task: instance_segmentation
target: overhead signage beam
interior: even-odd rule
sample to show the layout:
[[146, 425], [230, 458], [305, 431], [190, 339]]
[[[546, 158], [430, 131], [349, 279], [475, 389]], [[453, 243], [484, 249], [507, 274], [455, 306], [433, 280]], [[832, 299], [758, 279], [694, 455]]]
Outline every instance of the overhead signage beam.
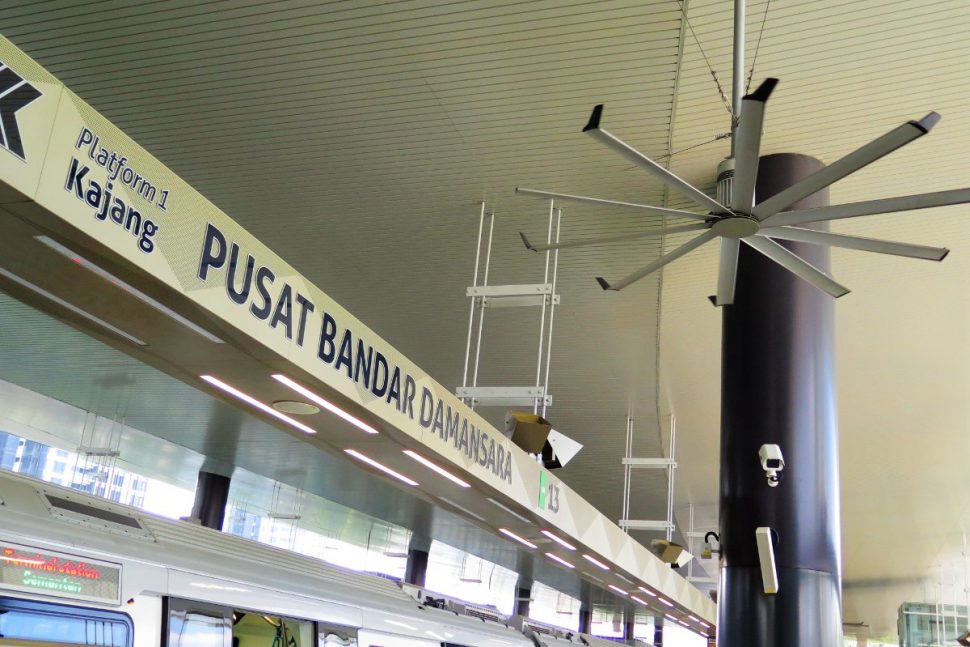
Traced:
[[[233, 347], [266, 365], [266, 384], [286, 365], [294, 375], [313, 377], [307, 388], [348, 405], [347, 416], [381, 433], [365, 436], [370, 443], [399, 443], [457, 471], [494, 501], [501, 498], [530, 516], [528, 522], [547, 526], [613, 564], [616, 570], [640, 579], [689, 612], [713, 622], [716, 613], [714, 603], [511, 442], [506, 437], [304, 277], [7, 40], [0, 38], [0, 207], [42, 232], [33, 241], [48, 251], [93, 254], [76, 260], [89, 270], [105, 258], [112, 266], [129, 268], [150, 283], [151, 293], [170, 297], [141, 301], [198, 332], [177, 305], [189, 304], [217, 324], [215, 330], [193, 339], [223, 349]], [[131, 294], [135, 289], [106, 270], [98, 275]], [[320, 434], [306, 434], [306, 442], [324, 442]], [[149, 338], [139, 352], [153, 352]], [[0, 225], [14, 229], [15, 222], [0, 220]], [[196, 375], [199, 389], [210, 386]]]

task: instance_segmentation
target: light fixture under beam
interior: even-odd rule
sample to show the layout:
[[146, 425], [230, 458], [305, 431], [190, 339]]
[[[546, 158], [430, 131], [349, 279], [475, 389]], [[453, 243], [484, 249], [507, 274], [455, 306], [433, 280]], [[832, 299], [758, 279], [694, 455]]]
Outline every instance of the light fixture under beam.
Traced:
[[201, 375], [200, 378], [227, 393], [276, 418], [306, 433], [311, 434], [318, 433], [314, 429], [274, 409], [270, 406], [235, 388], [210, 375]]
[[645, 606], [649, 605], [648, 604], [647, 602], [640, 598], [636, 596], [631, 594], [630, 597], [633, 600]]
[[595, 565], [601, 569], [607, 571], [611, 570], [609, 566], [601, 562], [595, 558], [587, 554], [583, 554], [583, 558]]
[[148, 344], [142, 340], [68, 302], [36, 285], [5, 269], [0, 268], [0, 275], [22, 287], [27, 289], [65, 309], [127, 340], [140, 346], [147, 346]]
[[496, 506], [502, 509], [518, 519], [524, 523], [531, 524], [532, 522], [531, 520], [516, 512], [507, 506], [500, 502], [490, 497], [486, 497], [487, 500]]
[[282, 374], [273, 374], [273, 378], [321, 407], [369, 434], [379, 434], [378, 430], [349, 413], [345, 411], [336, 405]]
[[498, 528], [501, 533], [530, 548], [535, 549], [538, 547], [531, 542], [523, 538], [509, 530], [505, 528]]
[[612, 589], [615, 592], [623, 596], [627, 596], [628, 594], [629, 593], [618, 587], [612, 584], [608, 584], [608, 588]]
[[461, 479], [429, 460], [417, 453], [411, 450], [403, 450], [403, 453], [407, 455], [413, 459], [463, 488], [471, 488], [470, 484]]
[[344, 449], [345, 453], [407, 484], [413, 486], [418, 486], [419, 484], [413, 480], [357, 451], [352, 449]]
[[46, 236], [36, 236], [35, 239], [46, 246], [64, 256], [73, 262], [128, 293], [142, 302], [201, 336], [214, 343], [223, 344], [223, 340], [151, 297], [59, 243]]
[[570, 569], [574, 569], [576, 566], [554, 554], [550, 552], [546, 552], [545, 555], [550, 559]]
[[571, 551], [575, 551], [576, 547], [546, 529], [542, 529], [540, 532], [547, 537], [562, 546]]

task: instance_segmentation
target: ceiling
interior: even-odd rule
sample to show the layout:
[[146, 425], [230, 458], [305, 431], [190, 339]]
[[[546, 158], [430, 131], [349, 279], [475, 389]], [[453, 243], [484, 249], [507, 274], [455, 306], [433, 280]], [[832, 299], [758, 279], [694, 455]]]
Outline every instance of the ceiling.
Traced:
[[[0, 6], [4, 34], [246, 228], [444, 385], [460, 383], [480, 200], [497, 213], [490, 283], [541, 282], [543, 257], [523, 251], [516, 232], [544, 234], [547, 204], [511, 194], [516, 185], [686, 208], [658, 184], [579, 133], [592, 104], [606, 102], [606, 127], [656, 159], [671, 153], [672, 170], [709, 191], [728, 144], [708, 141], [728, 130], [729, 119], [707, 64], [730, 91], [731, 3], [724, 0], [689, 0], [687, 26], [676, 0], [575, 2], [309, 2], [159, 0], [150, 2], [13, 2]], [[968, 449], [968, 302], [963, 289], [970, 266], [970, 229], [959, 207], [838, 222], [836, 231], [952, 247], [943, 265], [849, 252], [833, 252], [833, 272], [854, 291], [837, 303], [837, 351], [842, 449], [845, 620], [872, 624], [874, 635], [892, 635], [898, 603], [932, 594], [924, 583], [962, 573], [961, 534], [970, 510], [970, 484], [961, 463]], [[621, 277], [660, 255], [660, 240], [563, 252], [558, 276], [562, 301], [554, 332], [550, 417], [559, 429], [587, 445], [562, 478], [613, 519], [620, 514], [625, 416], [635, 417], [636, 455], [659, 455], [668, 413], [676, 414], [678, 433], [678, 518], [683, 526], [690, 501], [700, 527], [716, 520], [719, 393], [719, 315], [706, 300], [715, 283], [715, 246], [707, 246], [621, 293], [601, 293], [592, 276]], [[754, 78], [781, 77], [767, 114], [763, 152], [806, 152], [829, 162], [903, 121], [936, 109], [945, 118], [931, 135], [832, 187], [832, 203], [962, 187], [970, 148], [970, 108], [963, 90], [970, 67], [970, 5], [963, 0], [928, 3], [770, 0], [748, 4], [748, 56], [757, 55]], [[533, 379], [539, 320], [521, 311], [489, 311], [480, 384], [525, 384]], [[562, 239], [626, 233], [662, 225], [657, 217], [565, 204]], [[665, 513], [663, 484], [656, 474], [636, 479], [636, 517], [659, 518]], [[680, 240], [672, 235], [661, 244], [671, 250]]]

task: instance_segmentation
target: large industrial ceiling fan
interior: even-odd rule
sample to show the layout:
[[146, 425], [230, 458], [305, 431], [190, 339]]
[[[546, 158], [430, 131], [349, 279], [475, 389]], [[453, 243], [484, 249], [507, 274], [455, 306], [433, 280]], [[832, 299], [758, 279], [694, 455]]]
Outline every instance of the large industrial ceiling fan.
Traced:
[[596, 279], [605, 290], [620, 290], [718, 237], [721, 245], [717, 291], [714, 301], [716, 305], [733, 304], [740, 243], [746, 244], [831, 296], [840, 297], [849, 292], [847, 288], [776, 241], [787, 240], [938, 261], [947, 256], [947, 249], [845, 235], [800, 227], [805, 224], [970, 202], [970, 188], [837, 205], [804, 210], [787, 210], [792, 205], [928, 133], [941, 117], [933, 111], [920, 120], [907, 122], [767, 199], [756, 203], [755, 189], [766, 104], [778, 81], [769, 77], [755, 91], [742, 98], [732, 144], [735, 166], [729, 206], [720, 203], [601, 127], [603, 105], [597, 105], [583, 131], [702, 207], [708, 214], [531, 189], [517, 188], [517, 193], [563, 200], [633, 208], [657, 215], [691, 219], [699, 222], [621, 236], [595, 238], [549, 244], [533, 244], [521, 233], [523, 241], [528, 249], [539, 251], [603, 244], [691, 231], [702, 231], [699, 235], [621, 280], [611, 283], [600, 277]]

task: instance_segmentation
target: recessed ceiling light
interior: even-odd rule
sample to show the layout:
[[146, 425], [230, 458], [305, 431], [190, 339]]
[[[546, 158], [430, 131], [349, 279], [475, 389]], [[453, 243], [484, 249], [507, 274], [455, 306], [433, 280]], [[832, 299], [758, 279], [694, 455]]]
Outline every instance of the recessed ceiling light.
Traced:
[[200, 378], [222, 390], [274, 417], [287, 423], [308, 434], [315, 434], [316, 430], [274, 409], [268, 405], [210, 375], [201, 375]]
[[404, 450], [403, 453], [425, 466], [460, 486], [464, 488], [471, 488], [470, 484], [461, 479], [429, 460], [411, 450]]
[[362, 430], [371, 434], [379, 434], [378, 430], [334, 404], [284, 375], [280, 374], [273, 374], [273, 378], [310, 400], [314, 403], [327, 410]]
[[645, 606], [647, 606], [648, 603], [642, 599], [636, 596], [631, 594], [630, 598], [639, 603]]
[[366, 456], [355, 450], [351, 449], [344, 449], [346, 453], [363, 462], [411, 486], [418, 486], [417, 482], [403, 475], [371, 458]]
[[131, 342], [141, 346], [148, 346], [146, 342], [134, 336], [82, 309], [70, 303], [17, 275], [0, 267], [0, 275], [52, 302], [109, 331]]
[[608, 587], [616, 592], [621, 595], [626, 596], [629, 594], [625, 591], [619, 587], [616, 586], [612, 584], [608, 584]]
[[670, 614], [665, 614], [665, 617], [669, 619], [674, 621], [678, 621], [678, 619], [674, 616]]
[[309, 403], [299, 401], [281, 400], [272, 403], [273, 408], [279, 411], [293, 415], [313, 415], [320, 411], [319, 407]]
[[575, 551], [576, 547], [546, 529], [542, 529], [540, 532], [547, 537], [551, 539], [560, 545], [568, 549], [568, 550]]
[[703, 621], [699, 621], [699, 625], [700, 624], [706, 628], [710, 628], [710, 624], [707, 623]]
[[657, 594], [642, 586], [638, 586], [637, 588], [644, 593], [652, 597], [657, 597]]
[[533, 549], [538, 548], [535, 544], [504, 528], [499, 528], [499, 531], [509, 537]]
[[663, 604], [669, 607], [674, 607], [673, 603], [661, 597], [658, 597], [659, 601]]
[[610, 570], [610, 567], [593, 557], [587, 554], [583, 554], [583, 558], [587, 560], [603, 570], [608, 571]]
[[550, 552], [546, 552], [545, 555], [550, 559], [558, 563], [571, 569], [575, 569], [575, 566], [567, 561]]
[[71, 261], [119, 288], [175, 321], [210, 341], [220, 344], [225, 343], [221, 339], [168, 307], [90, 261], [50, 238], [46, 236], [35, 236], [36, 240], [67, 258]]

